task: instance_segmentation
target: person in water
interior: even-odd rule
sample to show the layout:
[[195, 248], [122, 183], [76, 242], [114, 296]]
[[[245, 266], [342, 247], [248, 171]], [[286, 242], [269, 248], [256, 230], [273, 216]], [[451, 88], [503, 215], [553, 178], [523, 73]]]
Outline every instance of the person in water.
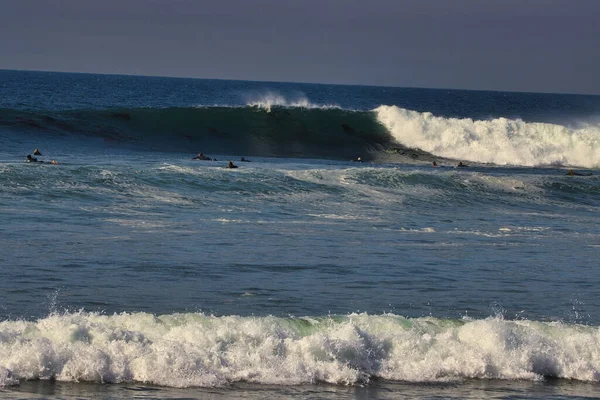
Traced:
[[[26, 162], [31, 162], [40, 163], [44, 163], [44, 161], [41, 161], [36, 158], [32, 157], [29, 153], [26, 157], [25, 163]], [[56, 165], [60, 164], [57, 162], [58, 161], [52, 160], [47, 163], [51, 164]]]
[[592, 174], [590, 173], [586, 174], [577, 172], [571, 169], [569, 169], [566, 175], [575, 176], [591, 176]]
[[238, 166], [234, 165], [232, 161], [229, 161], [227, 167], [225, 168], [238, 168]]
[[436, 161], [433, 161], [432, 163], [432, 167], [437, 167], [438, 165]]
[[243, 157], [241, 157], [240, 161], [243, 162], [250, 162], [250, 160], [248, 160]]
[[42, 155], [40, 151], [36, 148], [35, 148], [33, 152], [33, 155]]
[[192, 158], [194, 160], [206, 160], [210, 161], [212, 160], [211, 158], [206, 156], [202, 153], [198, 153], [198, 155], [197, 156]]
[[459, 167], [468, 167], [468, 165], [461, 163], [463, 162], [458, 162], [460, 163], [456, 166]]

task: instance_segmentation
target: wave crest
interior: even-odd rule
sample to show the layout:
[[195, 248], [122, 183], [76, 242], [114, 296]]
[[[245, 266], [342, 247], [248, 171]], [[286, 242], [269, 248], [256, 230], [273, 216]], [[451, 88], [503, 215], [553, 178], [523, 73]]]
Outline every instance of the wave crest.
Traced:
[[304, 94], [300, 93], [292, 97], [287, 97], [277, 92], [267, 91], [269, 92], [249, 94], [244, 95], [247, 106], [259, 108], [269, 112], [271, 111], [273, 107], [314, 109], [340, 109], [339, 105], [332, 104], [322, 105], [311, 102]]
[[589, 124], [577, 129], [555, 124], [530, 122], [500, 118], [488, 120], [478, 120], [437, 117], [430, 113], [422, 113], [393, 106], [380, 106], [375, 110], [378, 119], [389, 131], [396, 140], [406, 146], [420, 149], [442, 157], [503, 165], [539, 166], [544, 165], [566, 165], [592, 168], [600, 166], [600, 125]]

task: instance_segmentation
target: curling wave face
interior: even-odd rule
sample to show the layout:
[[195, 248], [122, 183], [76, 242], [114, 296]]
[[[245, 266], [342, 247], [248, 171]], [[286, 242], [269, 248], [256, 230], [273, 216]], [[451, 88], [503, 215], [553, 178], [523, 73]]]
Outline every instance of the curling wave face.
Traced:
[[132, 145], [144, 148], [158, 148], [176, 151], [188, 151], [192, 148], [201, 148], [206, 152], [216, 152], [220, 154], [242, 154], [266, 156], [288, 156], [342, 158], [352, 158], [370, 151], [380, 150], [392, 144], [392, 138], [383, 126], [376, 121], [373, 113], [368, 111], [353, 111], [324, 107], [289, 107], [256, 104], [242, 107], [209, 107], [133, 108], [102, 110], [79, 110], [36, 112], [5, 109], [0, 111], [0, 128], [11, 129], [19, 134], [24, 130], [34, 134], [54, 137], [67, 135], [81, 137], [101, 138], [112, 146]]

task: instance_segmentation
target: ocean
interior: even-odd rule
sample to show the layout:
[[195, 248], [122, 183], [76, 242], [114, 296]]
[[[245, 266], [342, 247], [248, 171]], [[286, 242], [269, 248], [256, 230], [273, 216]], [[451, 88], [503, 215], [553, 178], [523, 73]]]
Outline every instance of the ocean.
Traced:
[[[289, 398], [482, 398], [573, 399], [599, 397], [600, 365], [600, 96], [211, 80], [1, 70], [0, 83], [0, 398], [220, 398], [254, 399]], [[201, 152], [212, 160], [193, 160]], [[29, 153], [39, 162], [24, 162]], [[225, 168], [230, 160], [239, 168]]]

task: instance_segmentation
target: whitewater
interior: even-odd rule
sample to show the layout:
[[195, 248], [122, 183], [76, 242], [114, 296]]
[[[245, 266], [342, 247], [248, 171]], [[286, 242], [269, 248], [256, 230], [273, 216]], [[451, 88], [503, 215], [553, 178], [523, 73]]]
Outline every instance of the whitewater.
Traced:
[[[0, 73], [0, 396], [26, 398], [54, 397], [167, 398], [391, 398], [587, 398], [596, 396], [600, 379], [600, 275], [596, 267], [600, 243], [599, 96], [588, 96], [464, 91], [7, 71]], [[39, 163], [23, 162], [37, 147]], [[212, 161], [192, 160], [201, 151]], [[229, 160], [239, 168], [225, 168]]]
[[106, 315], [75, 313], [63, 315], [53, 315], [35, 322], [3, 322], [1, 354], [4, 364], [0, 377], [2, 385], [18, 383], [20, 379], [50, 379], [112, 383], [134, 381], [174, 387], [207, 386], [222, 386], [240, 381], [264, 384], [291, 385], [323, 383], [351, 385], [366, 384], [373, 378], [414, 382], [448, 382], [467, 378], [540, 380], [547, 377], [597, 381], [599, 377], [600, 356], [597, 350], [600, 334], [597, 327], [528, 321], [505, 321], [501, 317], [482, 320], [440, 320], [433, 318], [408, 319], [393, 315], [372, 316], [364, 314], [353, 314], [341, 317], [302, 318], [248, 317], [231, 316], [217, 317], [200, 314], [178, 314], [158, 316], [144, 313]]
[[421, 149], [442, 157], [463, 159], [475, 162], [508, 165], [534, 166], [557, 165], [578, 166], [588, 168], [597, 168], [600, 164], [600, 125], [589, 123], [577, 128], [571, 128], [562, 125], [539, 122], [525, 122], [519, 119], [496, 118], [489, 120], [479, 120], [437, 117], [429, 113], [421, 113], [392, 106], [381, 106], [374, 110], [378, 119], [392, 134], [396, 141], [409, 147]]

